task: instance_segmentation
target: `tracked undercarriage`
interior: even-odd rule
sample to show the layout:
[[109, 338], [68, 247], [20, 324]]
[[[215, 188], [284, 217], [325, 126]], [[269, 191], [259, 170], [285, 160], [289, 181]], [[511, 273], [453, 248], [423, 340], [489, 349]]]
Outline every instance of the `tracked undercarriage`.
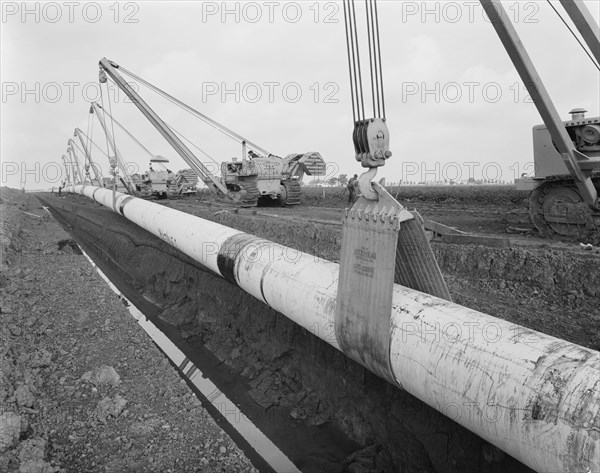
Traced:
[[[551, 236], [555, 234], [587, 241], [596, 242], [600, 240], [600, 210], [584, 202], [573, 179], [565, 176], [545, 180], [534, 189], [530, 197], [530, 206], [529, 210], [532, 221], [542, 236]], [[592, 179], [596, 190], [600, 192], [600, 175]]]

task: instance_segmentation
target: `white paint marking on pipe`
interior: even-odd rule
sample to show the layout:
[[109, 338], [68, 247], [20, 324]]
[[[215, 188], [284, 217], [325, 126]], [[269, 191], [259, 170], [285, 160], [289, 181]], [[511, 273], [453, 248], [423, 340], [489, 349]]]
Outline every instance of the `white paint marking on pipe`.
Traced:
[[128, 303], [129, 312], [138, 323], [152, 339], [180, 370], [183, 375], [192, 383], [219, 412], [238, 433], [242, 435], [251, 447], [278, 473], [302, 473], [287, 456], [243, 414], [240, 410], [209, 378], [205, 377], [201, 370], [188, 359], [183, 352], [140, 311], [132, 302], [128, 300], [84, 251], [80, 248], [83, 254], [110, 288], [122, 299]]

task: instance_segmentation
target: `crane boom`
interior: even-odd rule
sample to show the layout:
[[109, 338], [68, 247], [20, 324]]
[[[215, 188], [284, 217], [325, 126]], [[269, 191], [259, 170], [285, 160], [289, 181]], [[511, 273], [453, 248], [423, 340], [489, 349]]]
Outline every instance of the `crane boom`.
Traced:
[[134, 104], [192, 169], [208, 187], [212, 191], [216, 193], [221, 193], [232, 198], [224, 184], [214, 176], [210, 172], [193, 153], [176, 135], [171, 129], [145, 102], [137, 93], [116, 70], [119, 66], [113, 62], [104, 58], [99, 61], [101, 72], [105, 71], [113, 80], [122, 91], [131, 99]]
[[102, 175], [95, 165], [92, 160], [91, 153], [86, 144], [83, 138], [82, 132], [79, 128], [75, 128], [74, 133], [74, 137], [76, 136], [78, 138], [82, 148], [85, 155], [86, 164], [90, 166], [92, 169], [97, 182], [100, 187], [103, 187], [102, 182]]
[[76, 176], [80, 183], [83, 183], [84, 179], [82, 174], [80, 164], [74, 149], [74, 143], [72, 139], [68, 139], [68, 145], [67, 152], [70, 158], [73, 170]]
[[[577, 150], [564, 125], [533, 63], [501, 3], [493, 0], [480, 0], [480, 1], [510, 58], [513, 63], [544, 122], [570, 174], [574, 179], [577, 187], [585, 202], [591, 205], [596, 205], [598, 194], [591, 178], [591, 172], [599, 166], [598, 158], [592, 159]], [[574, 8], [578, 7], [575, 3]]]
[[116, 146], [114, 139], [107, 127], [102, 114], [102, 110], [96, 102], [92, 102], [90, 110], [90, 113], [95, 113], [103, 129], [114, 154], [116, 160], [123, 177], [122, 176], [122, 181], [128, 192], [128, 193], [133, 195], [135, 187], [132, 182], [129, 174], [127, 171], [122, 157]]
[[68, 159], [65, 154], [64, 155], [63, 153], [62, 158], [64, 164], [66, 176], [66, 182], [70, 184], [74, 184], [75, 183], [71, 181], [71, 163], [66, 159]]

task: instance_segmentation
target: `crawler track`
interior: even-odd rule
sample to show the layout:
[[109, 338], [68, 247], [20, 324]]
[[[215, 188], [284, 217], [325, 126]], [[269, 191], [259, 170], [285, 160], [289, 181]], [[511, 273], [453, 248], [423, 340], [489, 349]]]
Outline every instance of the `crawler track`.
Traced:
[[301, 199], [302, 191], [301, 185], [296, 181], [288, 180], [284, 180], [282, 183], [284, 190], [280, 199], [280, 204], [287, 206], [291, 206], [300, 204]]
[[[542, 236], [550, 237], [556, 235], [578, 239], [582, 241], [591, 241], [596, 242], [600, 241], [600, 211], [592, 210], [590, 206], [583, 201], [573, 179], [542, 182], [532, 193], [530, 199], [530, 214], [532, 221]], [[600, 193], [600, 177], [592, 179], [596, 188]]]

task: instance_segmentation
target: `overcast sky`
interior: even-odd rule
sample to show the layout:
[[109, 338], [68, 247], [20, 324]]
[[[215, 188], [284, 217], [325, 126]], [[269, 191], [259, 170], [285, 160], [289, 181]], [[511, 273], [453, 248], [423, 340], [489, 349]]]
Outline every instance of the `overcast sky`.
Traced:
[[[2, 185], [35, 189], [57, 185], [56, 170], [75, 127], [88, 130], [88, 101], [98, 99], [98, 60], [105, 56], [277, 155], [318, 150], [329, 164], [329, 175], [361, 173], [361, 168], [355, 160], [351, 136], [353, 127], [342, 7], [338, 1], [262, 2], [60, 2], [40, 3], [2, 2], [1, 61], [2, 100], [1, 121]], [[532, 169], [531, 127], [541, 122], [493, 28], [476, 1], [378, 1], [387, 115], [393, 155], [379, 174], [389, 181], [476, 177], [498, 178], [509, 181]], [[564, 120], [571, 108], [585, 107], [590, 117], [599, 115], [599, 73], [546, 1], [504, 0], [504, 4]], [[161, 117], [219, 162], [240, 156], [240, 146], [141, 86], [140, 93]], [[113, 114], [153, 153], [169, 157], [173, 171], [187, 166], [123, 93], [111, 94]], [[125, 160], [147, 169], [148, 156], [117, 129], [117, 144]], [[97, 120], [93, 129], [95, 142], [107, 147]], [[593, 0], [585, 2], [598, 22], [600, 2]], [[92, 158], [107, 170], [107, 158], [95, 149]], [[356, 3], [358, 19], [364, 18], [364, 2]], [[210, 165], [210, 159], [198, 152], [200, 160]], [[570, 23], [557, 1], [552, 2]], [[365, 76], [365, 99], [370, 97]], [[366, 28], [361, 21], [359, 28], [361, 35]], [[108, 106], [106, 88], [103, 102]]]

